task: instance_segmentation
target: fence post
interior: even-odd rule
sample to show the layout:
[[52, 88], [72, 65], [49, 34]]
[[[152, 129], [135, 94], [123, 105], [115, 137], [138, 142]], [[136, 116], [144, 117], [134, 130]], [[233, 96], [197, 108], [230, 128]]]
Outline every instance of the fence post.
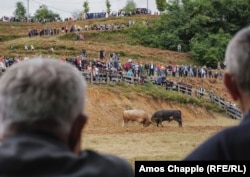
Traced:
[[109, 72], [107, 72], [106, 75], [107, 84], [110, 84], [110, 81]]
[[93, 82], [93, 74], [94, 73], [90, 72], [90, 79], [91, 85]]

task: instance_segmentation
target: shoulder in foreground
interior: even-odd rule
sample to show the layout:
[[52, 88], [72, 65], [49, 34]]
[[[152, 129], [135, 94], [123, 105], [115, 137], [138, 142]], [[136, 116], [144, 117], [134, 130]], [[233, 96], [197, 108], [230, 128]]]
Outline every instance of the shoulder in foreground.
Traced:
[[114, 176], [115, 177], [134, 177], [134, 172], [131, 165], [130, 166], [129, 162], [122, 158], [114, 155], [105, 154], [100, 154], [91, 150], [86, 150], [81, 153], [82, 158], [83, 157], [88, 159], [87, 160], [89, 164], [93, 164], [93, 167], [96, 168], [97, 171], [99, 171], [102, 177], [106, 177], [104, 176], [110, 177]]
[[241, 154], [241, 152], [247, 150], [245, 149], [250, 147], [250, 143], [248, 143], [247, 147], [246, 147], [246, 143], [249, 138], [250, 140], [250, 129], [246, 132], [242, 126], [232, 126], [234, 127], [227, 128], [219, 132], [210, 138], [200, 145], [195, 149], [186, 157], [183, 159], [185, 160], [228, 160], [244, 159], [247, 157]]

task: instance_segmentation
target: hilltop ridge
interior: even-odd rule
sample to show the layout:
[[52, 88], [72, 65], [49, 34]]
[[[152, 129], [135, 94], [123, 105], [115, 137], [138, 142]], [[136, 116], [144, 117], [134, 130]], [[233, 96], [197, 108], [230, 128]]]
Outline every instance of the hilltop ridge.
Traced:
[[[148, 63], [152, 61], [166, 65], [170, 65], [195, 64], [193, 60], [190, 57], [188, 53], [182, 53], [174, 51], [163, 50], [155, 48], [144, 47], [138, 43], [134, 44], [129, 43], [130, 38], [124, 30], [109, 31], [91, 30], [84, 30], [85, 25], [102, 24], [126, 24], [130, 21], [136, 21], [137, 23], [141, 23], [146, 20], [151, 20], [155, 18], [159, 18], [159, 16], [136, 15], [131, 17], [116, 17], [101, 19], [94, 19], [77, 21], [57, 22], [43, 24], [37, 23], [24, 23], [4, 22], [0, 22], [0, 37], [4, 40], [6, 36], [6, 40], [0, 43], [1, 56], [5, 56], [16, 57], [14, 56], [28, 57], [41, 56], [59, 58], [63, 57], [67, 58], [79, 56], [83, 48], [86, 49], [89, 59], [98, 58], [100, 49], [104, 49], [108, 55], [113, 52], [122, 54], [120, 58], [121, 63], [125, 63], [130, 58], [137, 62]], [[219, 79], [173, 78], [169, 75], [170, 79], [181, 80], [185, 83], [192, 83], [197, 88], [202, 86], [207, 90], [211, 91], [227, 100], [231, 101], [231, 99], [223, 85], [222, 81]], [[51, 27], [60, 29], [59, 35], [40, 36], [28, 37], [28, 31], [32, 29], [38, 29], [53, 28]], [[81, 27], [83, 30], [70, 33], [61, 32], [61, 27], [66, 25], [71, 26], [73, 25]], [[76, 41], [75, 36], [78, 32], [85, 36], [85, 41]], [[24, 50], [25, 45], [31, 45], [35, 46], [35, 50]], [[49, 51], [52, 46], [55, 50], [53, 52]], [[9, 39], [8, 36], [13, 36], [14, 39]], [[10, 48], [12, 45], [13, 49]]]

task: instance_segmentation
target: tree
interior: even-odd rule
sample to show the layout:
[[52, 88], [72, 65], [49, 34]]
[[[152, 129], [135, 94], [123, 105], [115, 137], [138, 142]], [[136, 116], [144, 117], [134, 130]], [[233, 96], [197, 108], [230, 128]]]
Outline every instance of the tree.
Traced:
[[208, 66], [216, 66], [218, 61], [222, 62], [224, 58], [224, 53], [228, 42], [235, 33], [244, 27], [249, 26], [250, 22], [250, 8], [249, 4], [250, 0], [181, 0], [173, 0], [169, 4], [168, 2], [165, 9], [166, 13], [162, 14], [160, 19], [151, 20], [151, 24], [148, 28], [135, 26], [132, 33], [133, 37], [139, 40], [143, 45], [171, 50], [176, 50], [176, 46], [181, 43], [182, 51], [191, 53], [193, 58], [195, 58], [201, 65], [205, 64]]
[[60, 17], [59, 14], [55, 13], [48, 9], [49, 8], [45, 5], [41, 5], [39, 9], [37, 11], [36, 9], [35, 15], [35, 19], [36, 17], [39, 21], [48, 20], [55, 20], [55, 19]]
[[[18, 18], [18, 21], [20, 21], [25, 18], [26, 12], [26, 10], [22, 2], [17, 2], [16, 5], [16, 9], [13, 14]], [[28, 13], [27, 16], [29, 15]]]
[[160, 12], [164, 12], [166, 8], [167, 5], [166, 0], [156, 0], [156, 4], [157, 8]]
[[127, 0], [126, 7], [125, 5], [124, 9], [126, 13], [131, 13], [129, 12], [134, 13], [136, 12], [136, 3], [132, 0]]
[[88, 13], [90, 9], [89, 8], [89, 4], [88, 0], [86, 0], [86, 2], [85, 0], [83, 4], [84, 12], [84, 13]]
[[111, 4], [109, 0], [106, 0], [106, 4], [107, 10], [108, 15], [110, 15], [111, 9]]
[[190, 43], [191, 47], [191, 53], [193, 58], [198, 60], [199, 62], [208, 66], [216, 67], [218, 62], [223, 62], [225, 50], [229, 41], [231, 37], [229, 33], [225, 33], [223, 30], [219, 30], [219, 32], [215, 34], [209, 34], [205, 39], [202, 35], [197, 35], [193, 38], [192, 39]]

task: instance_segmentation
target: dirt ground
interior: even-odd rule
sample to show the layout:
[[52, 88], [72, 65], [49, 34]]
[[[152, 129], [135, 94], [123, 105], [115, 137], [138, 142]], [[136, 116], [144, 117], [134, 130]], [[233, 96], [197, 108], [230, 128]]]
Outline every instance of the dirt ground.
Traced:
[[[118, 91], [115, 93], [107, 90], [103, 90], [97, 85], [92, 85], [92, 84], [88, 86], [87, 101], [87, 112], [89, 116], [89, 124], [87, 130], [88, 133], [96, 133], [94, 134], [103, 133], [123, 133], [124, 129], [121, 129], [122, 119], [122, 114], [124, 110], [131, 109], [140, 109], [144, 110], [148, 113], [149, 117], [156, 111], [162, 109], [180, 109], [182, 113], [183, 119], [183, 127], [187, 129], [187, 125], [192, 126], [195, 122], [196, 124], [199, 122], [203, 125], [206, 121], [209, 126], [212, 121], [216, 121], [218, 116], [199, 107], [194, 107], [193, 105], [181, 104], [177, 104], [170, 101], [156, 99], [149, 97], [143, 97], [139, 95], [135, 94], [127, 96], [125, 94]], [[219, 79], [215, 79], [181, 78], [174, 78], [169, 75], [170, 80], [181, 81], [187, 84], [191, 84], [197, 89], [201, 87], [205, 88], [206, 92], [210, 91], [214, 93], [219, 97], [223, 98], [227, 101], [233, 102], [227, 90], [223, 84], [223, 81]], [[220, 127], [226, 124], [228, 116], [224, 115], [219, 115], [219, 117], [223, 117], [227, 119], [223, 120], [221, 124], [217, 125]], [[137, 131], [136, 128], [139, 127], [135, 125], [131, 131]], [[156, 130], [149, 127], [146, 131], [154, 131]], [[175, 122], [171, 122], [171, 126], [173, 124], [178, 124]], [[107, 129], [104, 127], [112, 127], [112, 129]]]
[[[135, 160], [179, 160], [186, 156], [189, 152], [205, 140], [219, 131], [230, 126], [239, 124], [239, 120], [235, 120], [230, 118], [224, 114], [212, 113], [207, 112], [205, 109], [184, 104], [175, 104], [169, 101], [144, 97], [135, 94], [128, 97], [120, 93], [113, 93], [107, 90], [101, 90], [98, 85], [92, 85], [88, 87], [87, 98], [87, 113], [89, 117], [89, 121], [84, 132], [82, 143], [82, 148], [90, 148], [103, 153], [111, 153], [125, 158], [133, 164]], [[127, 126], [122, 127], [122, 114], [125, 109], [143, 109], [149, 114], [149, 118], [156, 111], [162, 109], [179, 109], [182, 111], [183, 121], [183, 128], [178, 127], [178, 123], [174, 121], [163, 123], [164, 127], [158, 127], [151, 125], [145, 128], [137, 123], [130, 122]]]

